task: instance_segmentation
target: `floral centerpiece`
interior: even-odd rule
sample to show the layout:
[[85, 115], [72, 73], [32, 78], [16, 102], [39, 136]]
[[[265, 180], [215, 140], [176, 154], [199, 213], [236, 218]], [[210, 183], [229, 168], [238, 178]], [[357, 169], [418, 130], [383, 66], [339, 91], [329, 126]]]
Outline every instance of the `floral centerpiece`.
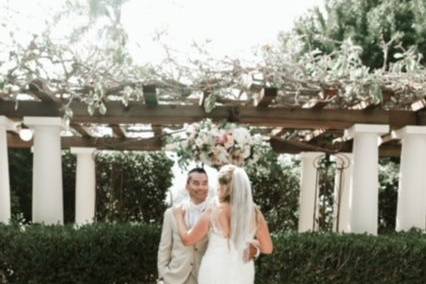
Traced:
[[181, 166], [186, 166], [190, 160], [197, 161], [215, 168], [218, 168], [226, 164], [232, 164], [243, 167], [249, 163], [252, 163], [258, 160], [259, 156], [255, 151], [263, 142], [260, 135], [252, 135], [248, 129], [233, 123], [227, 123], [220, 125], [213, 124], [210, 120], [203, 120], [202, 122], [191, 125], [182, 137], [172, 139], [167, 148], [175, 150], [179, 159], [178, 161]]

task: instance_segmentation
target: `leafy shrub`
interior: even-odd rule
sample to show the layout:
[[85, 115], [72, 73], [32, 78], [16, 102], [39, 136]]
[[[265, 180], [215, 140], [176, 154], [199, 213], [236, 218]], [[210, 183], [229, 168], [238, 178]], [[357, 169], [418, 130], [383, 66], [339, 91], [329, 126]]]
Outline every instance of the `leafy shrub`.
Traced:
[[8, 283], [136, 283], [153, 283], [156, 278], [156, 264], [155, 259], [160, 235], [158, 226], [121, 224], [96, 224], [75, 229], [71, 226], [51, 226], [33, 225], [25, 228], [25, 231], [21, 231], [16, 227], [0, 226], [0, 276], [2, 272]]
[[163, 152], [154, 153], [150, 152], [130, 153], [132, 152], [118, 152], [112, 153], [104, 152], [97, 156], [97, 190], [96, 209], [98, 221], [117, 222], [136, 222], [155, 223], [160, 224], [166, 207], [164, 201], [168, 189], [171, 185], [172, 175], [171, 169], [173, 165], [173, 161], [168, 158]]
[[[0, 279], [5, 283], [118, 283], [154, 283], [157, 277], [156, 266], [156, 259], [161, 227], [156, 225], [138, 224], [96, 224], [75, 228], [71, 226], [51, 226], [33, 225], [24, 227], [0, 225]], [[274, 235], [274, 253], [269, 256], [261, 256], [256, 262], [256, 284], [316, 283], [424, 283], [426, 276], [426, 236], [419, 232], [409, 232], [376, 237], [365, 235], [342, 235], [318, 233], [313, 234], [281, 233]]]
[[251, 181], [253, 189], [255, 202], [260, 206], [269, 224], [270, 230], [276, 232], [284, 230], [297, 230], [299, 189], [300, 167], [298, 161], [292, 159], [288, 159], [283, 161], [278, 161], [278, 155], [266, 147], [263, 154], [259, 160], [255, 165], [247, 167], [247, 172]]

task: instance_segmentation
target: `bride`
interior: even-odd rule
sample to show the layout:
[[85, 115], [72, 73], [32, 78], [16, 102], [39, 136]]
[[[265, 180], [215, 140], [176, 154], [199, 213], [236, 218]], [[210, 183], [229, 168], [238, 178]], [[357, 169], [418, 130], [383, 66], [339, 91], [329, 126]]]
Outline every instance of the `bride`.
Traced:
[[199, 284], [247, 284], [254, 283], [254, 260], [249, 260], [248, 253], [250, 244], [255, 244], [259, 249], [261, 253], [268, 254], [272, 253], [273, 246], [267, 223], [263, 215], [253, 202], [249, 178], [243, 169], [232, 165], [226, 165], [219, 171], [219, 202], [203, 214], [198, 222], [192, 229], [188, 230], [184, 220], [185, 211], [181, 208], [177, 208], [174, 212], [176, 216], [179, 234], [184, 244], [190, 246], [198, 242], [208, 235], [209, 241], [207, 249], [201, 263], [198, 279]]

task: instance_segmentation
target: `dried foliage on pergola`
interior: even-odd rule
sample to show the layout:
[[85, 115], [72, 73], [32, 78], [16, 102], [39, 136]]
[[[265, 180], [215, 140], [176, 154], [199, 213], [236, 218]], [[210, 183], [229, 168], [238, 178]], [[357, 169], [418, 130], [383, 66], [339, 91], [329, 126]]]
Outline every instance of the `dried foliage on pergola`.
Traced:
[[[17, 47], [0, 69], [0, 114], [19, 122], [25, 116], [62, 116], [71, 129], [63, 140], [62, 147], [79, 146], [96, 147], [100, 149], [157, 150], [164, 146], [165, 137], [176, 131], [181, 131], [185, 124], [209, 118], [215, 121], [230, 121], [257, 127], [277, 152], [296, 153], [303, 151], [322, 151], [328, 153], [351, 150], [351, 142], [343, 139], [343, 130], [357, 123], [390, 125], [391, 129], [397, 129], [407, 125], [426, 125], [425, 105], [426, 99], [426, 71], [414, 49], [403, 51], [395, 63], [387, 63], [381, 70], [371, 70], [361, 64], [359, 48], [348, 41], [343, 42], [340, 49], [331, 54], [322, 54], [317, 51], [306, 52], [298, 49], [297, 38], [290, 37], [278, 48], [266, 47], [261, 61], [251, 65], [233, 59], [217, 60], [193, 58], [187, 65], [178, 64], [170, 56], [162, 66], [134, 66], [126, 53], [122, 53], [118, 62], [115, 53], [92, 49], [84, 56], [67, 46], [55, 44], [47, 37], [34, 38], [28, 47]], [[389, 134], [380, 148], [381, 155], [399, 156], [400, 146]], [[22, 142], [13, 133], [9, 133], [9, 147], [28, 147], [32, 144]], [[100, 126], [105, 131], [95, 131]]]
[[[87, 104], [75, 101], [68, 105], [73, 114], [70, 124], [71, 134], [63, 138], [62, 144], [65, 148], [74, 146], [95, 147], [102, 149], [158, 151], [164, 144], [164, 137], [174, 131], [178, 131], [187, 123], [192, 123], [208, 118], [218, 122], [229, 121], [258, 127], [258, 131], [270, 140], [273, 149], [281, 153], [297, 153], [303, 151], [322, 151], [328, 153], [351, 151], [351, 141], [346, 141], [342, 138], [344, 130], [356, 123], [379, 124], [389, 124], [393, 130], [408, 125], [426, 125], [426, 113], [422, 110], [385, 110], [376, 105], [367, 105], [361, 109], [341, 109], [329, 108], [327, 103], [313, 103], [299, 107], [289, 107], [278, 104], [276, 99], [280, 91], [275, 88], [260, 88], [254, 96], [255, 100], [224, 101], [219, 104], [209, 113], [199, 104], [205, 98], [205, 94], [200, 97], [177, 102], [163, 101], [158, 97], [157, 87], [151, 85], [142, 87], [145, 100], [141, 102], [131, 101], [126, 105], [119, 101], [104, 101], [107, 112], [102, 114], [97, 111], [93, 115], [89, 113]], [[50, 92], [46, 85], [37, 80], [31, 83], [29, 87], [33, 100], [1, 100], [0, 105], [0, 115], [4, 115], [16, 121], [21, 121], [24, 116], [64, 116], [66, 111], [62, 100]], [[379, 150], [382, 156], [397, 156], [401, 147], [388, 135]], [[14, 133], [9, 133], [8, 138], [9, 147], [30, 147], [32, 142], [23, 142]], [[111, 130], [105, 138], [91, 134], [90, 130], [100, 125]], [[135, 131], [131, 129], [140, 124], [150, 125]], [[142, 138], [143, 133], [151, 135], [151, 138]]]

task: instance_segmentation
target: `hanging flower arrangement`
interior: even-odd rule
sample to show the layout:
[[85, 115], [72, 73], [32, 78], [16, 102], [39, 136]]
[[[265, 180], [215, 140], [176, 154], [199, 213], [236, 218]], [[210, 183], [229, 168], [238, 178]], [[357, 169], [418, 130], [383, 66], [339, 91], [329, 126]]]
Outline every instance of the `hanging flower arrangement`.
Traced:
[[208, 165], [215, 168], [218, 168], [226, 164], [233, 164], [241, 167], [257, 161], [260, 154], [257, 154], [257, 150], [263, 142], [260, 135], [252, 135], [247, 128], [231, 123], [227, 123], [220, 125], [213, 124], [210, 120], [205, 120], [199, 123], [191, 125], [186, 132], [184, 136], [172, 139], [168, 145], [167, 149], [176, 151], [179, 164], [184, 167], [192, 160]]

